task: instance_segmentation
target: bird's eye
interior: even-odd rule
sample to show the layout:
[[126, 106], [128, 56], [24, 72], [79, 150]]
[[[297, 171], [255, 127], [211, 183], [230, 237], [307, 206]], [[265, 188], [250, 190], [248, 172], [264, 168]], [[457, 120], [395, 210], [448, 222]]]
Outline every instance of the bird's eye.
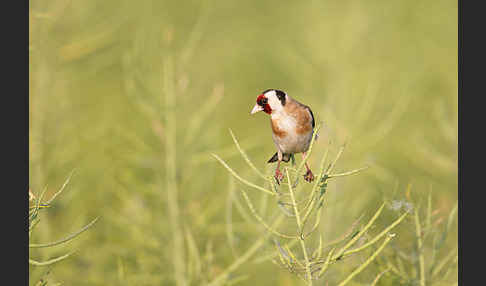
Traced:
[[263, 107], [266, 103], [267, 105], [268, 99], [264, 97], [263, 97], [262, 97], [258, 100], [258, 104]]

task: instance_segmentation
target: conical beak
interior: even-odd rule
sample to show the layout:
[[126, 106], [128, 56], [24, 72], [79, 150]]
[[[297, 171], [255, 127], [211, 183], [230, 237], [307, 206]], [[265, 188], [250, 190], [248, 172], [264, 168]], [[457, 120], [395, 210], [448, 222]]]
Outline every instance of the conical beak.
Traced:
[[251, 113], [252, 114], [254, 114], [260, 111], [263, 111], [264, 110], [263, 107], [259, 106], [261, 105], [256, 104], [255, 105], [252, 110]]

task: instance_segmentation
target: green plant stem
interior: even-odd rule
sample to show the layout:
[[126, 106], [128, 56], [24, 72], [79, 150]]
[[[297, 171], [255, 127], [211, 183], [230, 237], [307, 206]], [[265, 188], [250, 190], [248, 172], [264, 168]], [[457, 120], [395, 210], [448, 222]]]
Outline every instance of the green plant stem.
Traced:
[[338, 151], [337, 156], [336, 154], [335, 160], [334, 160], [326, 171], [326, 174], [330, 174], [333, 169], [334, 169], [335, 165], [339, 159], [343, 152], [345, 147], [345, 144], [343, 144]]
[[390, 231], [397, 225], [407, 216], [408, 212], [406, 212], [385, 229], [379, 234], [377, 235], [371, 240], [360, 247], [347, 251], [343, 253], [343, 256], [347, 256], [354, 253], [358, 252], [370, 246], [376, 242], [383, 236], [388, 232]]
[[456, 253], [456, 249], [454, 249], [449, 252], [449, 253], [433, 270], [431, 274], [431, 276], [432, 278], [436, 276], [440, 271], [447, 263], [448, 262], [453, 258]]
[[224, 89], [217, 86], [214, 90], [211, 96], [209, 96], [204, 104], [200, 107], [196, 113], [191, 116], [191, 121], [187, 129], [186, 136], [184, 142], [184, 146], [188, 146], [193, 143], [195, 139], [201, 130], [201, 125], [205, 120], [208, 115], [211, 114], [218, 105], [219, 102], [222, 98], [224, 93]]
[[54, 242], [41, 244], [29, 244], [29, 248], [38, 248], [49, 247], [61, 244], [67, 242], [71, 240], [85, 231], [93, 225], [97, 221], [99, 217], [96, 218], [88, 224], [78, 231], [66, 237], [65, 238]]
[[307, 209], [303, 219], [303, 225], [305, 226], [306, 223], [311, 213], [315, 208], [313, 207], [315, 203], [319, 202], [323, 200], [323, 198], [322, 198], [318, 201], [316, 201], [317, 195], [316, 196], [315, 186], [317, 186], [317, 184], [325, 175], [325, 179], [321, 184], [327, 183], [327, 180], [331, 178], [337, 177], [348, 176], [359, 172], [363, 170], [369, 168], [367, 167], [366, 167], [354, 170], [343, 173], [331, 175], [319, 173], [321, 174], [318, 177], [318, 181], [314, 186], [311, 192], [311, 196], [309, 200], [310, 202], [305, 208], [304, 206], [304, 210]]
[[[314, 225], [308, 233], [304, 234], [303, 235], [304, 238], [306, 238], [310, 236], [318, 227], [320, 223], [321, 217], [321, 213], [323, 208], [319, 208], [316, 215], [316, 219]], [[303, 230], [305, 226], [305, 221], [302, 226]]]
[[234, 182], [232, 177], [229, 177], [229, 188], [227, 200], [226, 215], [226, 234], [230, 248], [234, 257], [238, 257], [237, 252], [235, 248], [235, 243], [233, 227], [233, 198], [235, 186]]
[[165, 146], [165, 152], [166, 188], [168, 199], [168, 208], [171, 225], [172, 238], [174, 246], [173, 259], [176, 285], [180, 286], [187, 285], [186, 278], [184, 272], [185, 267], [184, 262], [184, 254], [183, 237], [179, 220], [178, 194], [176, 178], [176, 171], [177, 167], [176, 160], [176, 117], [175, 110], [177, 97], [174, 93], [174, 70], [172, 58], [173, 57], [169, 56], [165, 59], [163, 71], [163, 78], [165, 98], [165, 117], [166, 125]]
[[320, 277], [327, 269], [331, 262], [331, 259], [335, 250], [335, 248], [334, 248], [330, 250], [328, 254], [325, 262], [320, 271], [318, 275]]
[[[222, 285], [225, 280], [229, 275], [231, 273], [253, 256], [260, 248], [264, 244], [265, 240], [269, 237], [271, 233], [267, 233], [256, 241], [253, 244], [249, 249], [222, 272], [211, 281], [208, 286]], [[280, 214], [271, 226], [273, 228], [278, 227], [282, 222], [285, 217], [283, 214]]]
[[256, 167], [251, 161], [246, 153], [240, 146], [234, 134], [231, 129], [229, 129], [230, 133], [235, 144], [240, 153], [249, 166], [262, 178], [265, 180], [270, 181], [272, 181], [272, 179], [267, 177], [259, 171]]
[[46, 203], [45, 201], [45, 205], [50, 205], [59, 194], [62, 193], [72, 177], [72, 174], [73, 176], [75, 170], [72, 170], [70, 174], [66, 180], [63, 184], [59, 191], [54, 194]]
[[328, 179], [334, 178], [338, 177], [347, 176], [354, 174], [367, 169], [370, 167], [368, 166], [367, 166], [353, 170], [341, 173], [332, 174], [328, 175]]
[[249, 186], [264, 192], [270, 195], [274, 196], [277, 194], [271, 191], [254, 184], [242, 178], [232, 169], [218, 156], [216, 154], [212, 154], [212, 156], [216, 158], [233, 176], [243, 183]]
[[391, 234], [387, 236], [382, 244], [367, 260], [356, 269], [344, 280], [340, 283], [339, 282], [338, 286], [343, 286], [347, 284], [350, 281], [375, 259], [377, 256], [390, 241], [395, 235]]
[[42, 191], [40, 195], [39, 194], [38, 199], [36, 202], [35, 207], [33, 210], [29, 211], [29, 221], [30, 221], [36, 217], [39, 209], [40, 209], [41, 203], [42, 200], [48, 188], [47, 184], [46, 186]]
[[290, 239], [294, 239], [299, 237], [297, 236], [295, 236], [283, 234], [277, 231], [272, 228], [259, 216], [249, 198], [247, 194], [242, 190], [240, 190], [245, 199], [250, 210], [258, 221], [263, 225], [266, 229], [274, 234], [283, 238]]
[[388, 268], [377, 275], [376, 278], [375, 278], [370, 286], [375, 286], [380, 278], [387, 272], [390, 270], [390, 267]]
[[37, 266], [47, 266], [53, 264], [62, 260], [68, 257], [74, 253], [73, 251], [62, 256], [52, 259], [51, 259], [47, 261], [39, 262], [35, 260], [29, 258], [29, 264]]
[[348, 248], [352, 246], [371, 226], [381, 213], [385, 205], [385, 203], [384, 202], [381, 206], [365, 227], [355, 236], [333, 257], [333, 260], [340, 258]]
[[324, 169], [324, 165], [327, 159], [329, 148], [327, 148], [325, 153], [321, 160], [319, 171], [319, 173], [313, 186], [309, 196], [308, 203], [303, 209], [304, 210], [308, 209], [305, 213], [303, 221], [304, 227], [310, 214], [314, 208], [313, 207], [315, 202], [318, 197], [317, 186], [325, 182], [321, 182], [322, 178], [325, 176]]
[[425, 286], [425, 267], [424, 256], [422, 246], [422, 234], [419, 216], [418, 212], [418, 208], [419, 207], [415, 208], [415, 217], [414, 215], [415, 221], [416, 232], [417, 242], [417, 252], [419, 257], [418, 262], [419, 260], [419, 264], [420, 286]]
[[299, 238], [304, 257], [306, 264], [305, 266], [307, 275], [308, 283], [310, 285], [312, 285], [312, 277], [311, 272], [310, 263], [306, 248], [303, 234], [303, 230], [300, 216], [299, 212], [294, 195], [294, 191], [293, 191], [289, 173], [288, 169], [286, 168], [285, 170], [286, 172], [288, 183], [289, 190], [291, 198], [294, 208], [295, 215], [298, 228], [298, 233], [300, 234], [300, 238]]

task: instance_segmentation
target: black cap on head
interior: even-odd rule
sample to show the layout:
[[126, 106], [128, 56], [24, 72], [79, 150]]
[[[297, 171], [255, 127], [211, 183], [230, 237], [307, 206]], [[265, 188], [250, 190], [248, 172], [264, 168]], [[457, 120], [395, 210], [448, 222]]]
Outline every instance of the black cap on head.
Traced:
[[275, 90], [278, 98], [281, 101], [282, 105], [283, 106], [284, 106], [286, 102], [286, 93], [280, 90]]
[[285, 105], [286, 101], [286, 93], [283, 91], [276, 89], [268, 89], [264, 91], [263, 94], [265, 94], [270, 91], [275, 91], [276, 93], [277, 98], [279, 99], [283, 107]]

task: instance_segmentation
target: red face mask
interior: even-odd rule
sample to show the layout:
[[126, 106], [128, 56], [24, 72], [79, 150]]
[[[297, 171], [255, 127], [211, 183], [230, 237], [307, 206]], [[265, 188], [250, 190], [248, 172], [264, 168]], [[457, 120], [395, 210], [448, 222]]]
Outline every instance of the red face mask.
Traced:
[[268, 103], [268, 99], [262, 94], [258, 96], [256, 101], [258, 105], [262, 106], [264, 110], [263, 111], [268, 114], [271, 114], [272, 110]]

